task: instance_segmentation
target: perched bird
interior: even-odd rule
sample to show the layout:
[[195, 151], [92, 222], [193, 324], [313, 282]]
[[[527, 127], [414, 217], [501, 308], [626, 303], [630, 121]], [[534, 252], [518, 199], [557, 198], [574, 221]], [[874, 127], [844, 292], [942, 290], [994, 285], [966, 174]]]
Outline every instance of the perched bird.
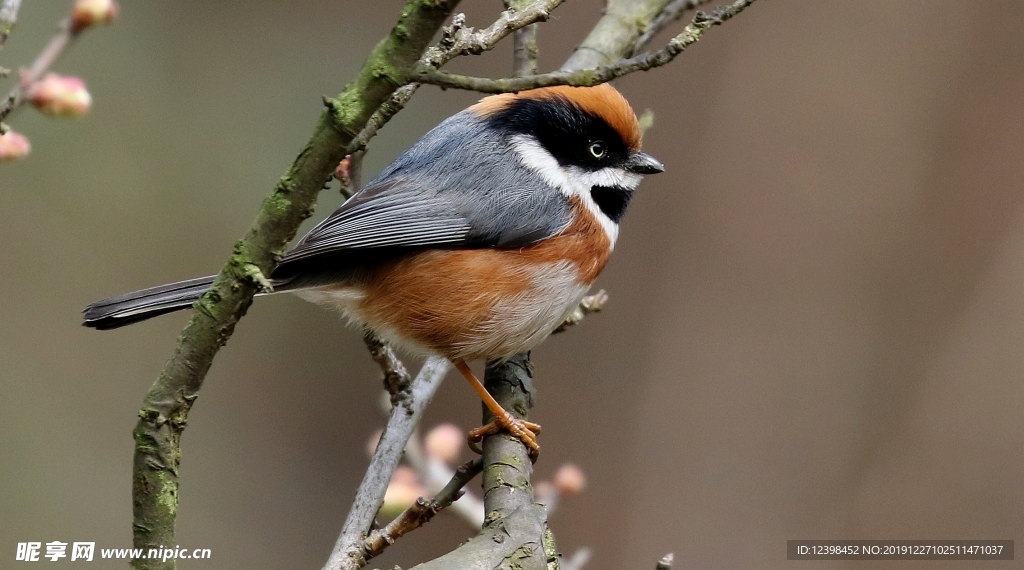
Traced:
[[[270, 277], [274, 292], [292, 292], [310, 301], [339, 310], [383, 339], [416, 352], [445, 356], [466, 378], [498, 419], [469, 433], [472, 442], [503, 429], [520, 438], [536, 454], [538, 425], [513, 418], [493, 399], [467, 366], [466, 360], [504, 358], [532, 348], [546, 338], [578, 304], [607, 262], [618, 235], [618, 224], [643, 175], [664, 171], [661, 162], [640, 151], [641, 133], [634, 112], [623, 96], [609, 84], [592, 87], [554, 87], [490, 96], [440, 123], [309, 233], [281, 261]], [[96, 302], [84, 310], [84, 326], [111, 329], [191, 306], [212, 285], [212, 276], [145, 289]]]

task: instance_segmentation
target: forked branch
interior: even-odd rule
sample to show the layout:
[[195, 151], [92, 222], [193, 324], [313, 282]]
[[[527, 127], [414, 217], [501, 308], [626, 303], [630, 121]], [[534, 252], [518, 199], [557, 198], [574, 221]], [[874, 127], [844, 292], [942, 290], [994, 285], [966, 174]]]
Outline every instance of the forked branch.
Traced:
[[417, 66], [408, 80], [415, 82], [431, 84], [446, 88], [462, 89], [488, 93], [500, 93], [517, 92], [530, 89], [562, 85], [579, 86], [594, 86], [637, 71], [645, 71], [668, 64], [688, 47], [698, 41], [706, 30], [730, 19], [752, 4], [756, 0], [737, 0], [728, 6], [716, 9], [710, 13], [698, 12], [690, 23], [661, 50], [645, 53], [594, 69], [572, 70], [561, 70], [550, 73], [520, 77], [493, 79], [461, 75], [444, 72], [428, 66]]

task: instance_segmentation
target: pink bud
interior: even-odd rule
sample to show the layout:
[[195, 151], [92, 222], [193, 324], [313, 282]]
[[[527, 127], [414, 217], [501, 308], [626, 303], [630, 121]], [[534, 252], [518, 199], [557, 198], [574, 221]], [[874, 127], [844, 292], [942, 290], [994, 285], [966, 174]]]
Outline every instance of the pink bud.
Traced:
[[571, 464], [564, 464], [558, 469], [553, 478], [552, 482], [555, 488], [564, 496], [570, 496], [582, 492], [586, 485], [586, 477], [582, 469], [575, 465]]
[[458, 460], [466, 440], [461, 429], [453, 424], [445, 423], [438, 426], [429, 431], [424, 440], [426, 452], [432, 457], [440, 461], [450, 464]]
[[351, 171], [351, 155], [346, 155], [339, 163], [336, 167], [334, 173], [336, 179], [338, 179], [343, 186], [349, 186], [351, 183], [350, 177]]
[[0, 135], [0, 161], [11, 161], [21, 159], [28, 155], [31, 149], [30, 141], [23, 135], [14, 131], [9, 131], [5, 134]]
[[28, 87], [27, 95], [32, 104], [43, 114], [56, 117], [76, 117], [85, 114], [91, 107], [92, 99], [83, 80], [77, 77], [57, 75], [53, 73], [49, 73]]
[[557, 499], [558, 492], [550, 481], [538, 481], [534, 486], [534, 491], [535, 501], [546, 505]]
[[419, 485], [419, 478], [415, 471], [410, 467], [402, 465], [402, 466], [397, 467], [391, 478], [391, 482], [412, 485]]
[[393, 518], [415, 503], [418, 498], [425, 495], [426, 491], [418, 481], [415, 473], [410, 467], [400, 466], [395, 472], [387, 488], [379, 514], [385, 518]]
[[72, 9], [71, 22], [72, 28], [77, 32], [96, 25], [103, 25], [111, 23], [119, 14], [119, 6], [115, 0], [76, 0]]

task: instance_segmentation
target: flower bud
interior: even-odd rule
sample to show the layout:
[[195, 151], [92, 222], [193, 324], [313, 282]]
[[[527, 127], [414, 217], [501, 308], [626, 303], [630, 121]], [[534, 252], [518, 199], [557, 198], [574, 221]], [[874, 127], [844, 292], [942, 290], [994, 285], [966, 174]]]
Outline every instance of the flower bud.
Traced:
[[77, 77], [57, 75], [53, 73], [49, 73], [28, 87], [27, 96], [33, 105], [44, 114], [56, 117], [76, 117], [85, 114], [91, 107], [92, 99], [83, 80]]
[[72, 6], [71, 25], [73, 30], [78, 31], [97, 25], [103, 25], [111, 23], [119, 14], [119, 6], [115, 0], [76, 0]]
[[557, 490], [564, 496], [570, 496], [582, 492], [586, 485], [586, 477], [582, 469], [575, 465], [571, 464], [564, 464], [558, 469], [553, 478], [552, 483]]
[[453, 424], [449, 423], [444, 423], [430, 430], [425, 438], [424, 443], [427, 454], [433, 458], [446, 463], [451, 464], [458, 460], [460, 454], [465, 441], [466, 441], [461, 429]]
[[28, 139], [23, 135], [14, 131], [9, 131], [5, 134], [0, 134], [0, 161], [11, 161], [21, 159], [28, 155], [31, 149], [31, 146]]
[[350, 175], [351, 175], [351, 155], [346, 155], [339, 163], [336, 167], [334, 173], [335, 178], [338, 179], [342, 186], [349, 186], [351, 183]]
[[379, 511], [379, 515], [385, 518], [393, 518], [401, 514], [404, 510], [413, 505], [418, 498], [426, 494], [425, 490], [419, 482], [415, 472], [407, 466], [401, 466], [396, 469], [386, 490], [382, 505]]

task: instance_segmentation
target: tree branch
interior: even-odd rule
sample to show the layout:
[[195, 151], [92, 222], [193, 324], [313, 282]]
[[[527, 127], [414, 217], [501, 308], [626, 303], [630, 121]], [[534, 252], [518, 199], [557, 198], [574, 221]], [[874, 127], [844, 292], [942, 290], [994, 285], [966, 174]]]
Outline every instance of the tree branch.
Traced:
[[560, 69], [569, 71], [594, 68], [611, 63], [635, 54], [637, 40], [652, 20], [669, 4], [670, 0], [607, 0], [607, 7], [603, 16], [584, 40], [575, 50]]
[[[145, 549], [174, 544], [174, 523], [177, 511], [178, 467], [181, 459], [180, 438], [190, 409], [217, 352], [228, 341], [238, 320], [245, 314], [258, 287], [253, 271], [269, 276], [303, 220], [311, 214], [318, 193], [343, 156], [345, 148], [360, 131], [377, 108], [402, 84], [401, 80], [418, 61], [427, 45], [459, 0], [408, 0], [394, 29], [374, 49], [359, 73], [337, 98], [324, 100], [327, 107], [307, 144], [262, 207], [252, 227], [236, 245], [230, 258], [208, 291], [196, 304], [190, 321], [182, 333], [175, 352], [145, 398], [134, 433], [136, 442], [133, 479], [134, 547]], [[138, 569], [173, 569], [173, 561], [134, 559], [131, 564]]]
[[[550, 13], [565, 0], [536, 0], [519, 9], [509, 8], [502, 12], [496, 21], [486, 28], [481, 30], [465, 27], [465, 14], [456, 14], [450, 26], [446, 26], [439, 45], [429, 48], [417, 67], [437, 69], [456, 57], [466, 55], [478, 55], [490, 50], [508, 35], [538, 22], [545, 21], [550, 17]], [[353, 140], [346, 151], [350, 154], [364, 149], [372, 137], [396, 114], [406, 105], [421, 85], [412, 81], [398, 89], [389, 100], [380, 106], [360, 133]]]
[[545, 74], [503, 79], [491, 79], [453, 74], [418, 65], [409, 79], [416, 82], [432, 84], [445, 88], [454, 88], [489, 93], [517, 92], [530, 89], [560, 85], [583, 86], [593, 86], [638, 71], [646, 71], [667, 64], [691, 45], [697, 42], [708, 28], [720, 24], [741, 12], [756, 0], [737, 0], [730, 5], [717, 9], [710, 14], [698, 12], [691, 23], [661, 50], [646, 53], [597, 68], [573, 71], [565, 69]]
[[[537, 26], [533, 24], [516, 31], [513, 38], [513, 76], [520, 77], [537, 73], [537, 58], [538, 54], [537, 35]], [[524, 0], [503, 0], [506, 8], [515, 10], [523, 7]]]
[[654, 18], [645, 28], [636, 41], [632, 51], [629, 55], [633, 55], [645, 49], [655, 36], [670, 24], [682, 18], [685, 13], [703, 5], [709, 4], [712, 0], [671, 0]]
[[[484, 528], [474, 537], [453, 551], [436, 559], [414, 567], [413, 570], [486, 570], [509, 567], [532, 569], [547, 568], [544, 544], [546, 515], [544, 507], [533, 502], [533, 490], [530, 481], [532, 464], [526, 448], [520, 441], [506, 434], [495, 434], [484, 439], [483, 472], [483, 483], [486, 514]], [[533, 399], [532, 376], [528, 352], [513, 357], [507, 362], [489, 362], [485, 375], [485, 387], [505, 409], [517, 417], [524, 419]], [[484, 407], [484, 422], [494, 419]]]
[[462, 496], [464, 486], [483, 470], [483, 459], [477, 459], [460, 466], [446, 486], [431, 499], [418, 499], [416, 503], [407, 509], [382, 529], [373, 531], [363, 542], [363, 560], [367, 561], [380, 553], [402, 536], [426, 523], [441, 510], [450, 506]]
[[365, 565], [363, 544], [375, 516], [381, 505], [389, 482], [408, 440], [450, 366], [446, 359], [435, 357], [427, 360], [417, 377], [410, 382], [407, 396], [398, 398], [363, 479], [356, 493], [355, 499], [336, 544], [323, 570], [355, 569]]
[[[412, 467], [428, 490], [443, 488], [454, 475], [449, 466], [444, 462], [425, 453], [422, 445], [415, 433], [409, 439], [404, 451], [404, 459]], [[482, 501], [471, 493], [465, 493], [459, 500], [452, 505], [450, 510], [461, 517], [470, 527], [476, 530], [482, 527], [484, 516], [484, 506]]]

